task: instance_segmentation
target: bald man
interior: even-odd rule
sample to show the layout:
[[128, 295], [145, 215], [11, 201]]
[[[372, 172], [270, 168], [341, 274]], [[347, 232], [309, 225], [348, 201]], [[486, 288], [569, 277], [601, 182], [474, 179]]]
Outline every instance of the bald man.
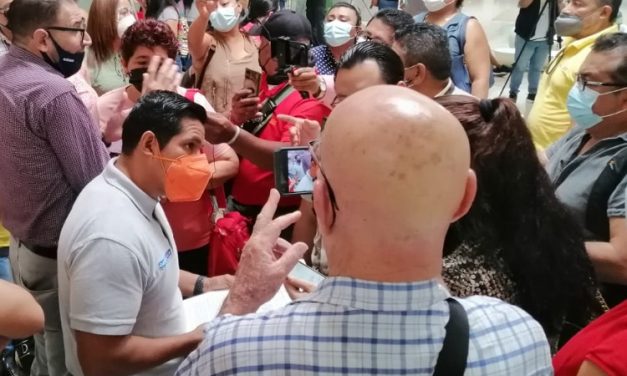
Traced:
[[[441, 371], [448, 375], [552, 375], [549, 347], [541, 326], [523, 311], [494, 298], [478, 297], [446, 300], [451, 296], [441, 284], [442, 253], [444, 238], [450, 223], [464, 215], [472, 203], [476, 189], [476, 178], [470, 167], [469, 144], [463, 128], [451, 114], [425, 96], [397, 86], [375, 86], [357, 92], [340, 103], [329, 118], [321, 139], [313, 151], [319, 166], [313, 194], [318, 224], [328, 256], [329, 276], [313, 293], [281, 309], [262, 315], [220, 317], [205, 328], [205, 341], [182, 364], [176, 375], [217, 374], [259, 375], [378, 374], [432, 375], [442, 349], [452, 306], [455, 322], [459, 324], [467, 319], [468, 329], [457, 332], [451, 342], [469, 346], [466, 353], [456, 357], [450, 353], [439, 360], [441, 364], [462, 366], [454, 372]], [[233, 290], [231, 294], [242, 297], [246, 292]]]

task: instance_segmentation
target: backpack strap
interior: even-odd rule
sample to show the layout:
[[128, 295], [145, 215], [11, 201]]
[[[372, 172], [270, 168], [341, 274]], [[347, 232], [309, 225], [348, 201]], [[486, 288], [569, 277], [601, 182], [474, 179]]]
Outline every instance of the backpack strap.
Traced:
[[263, 115], [262, 120], [258, 122], [254, 121], [252, 122], [248, 122], [243, 125], [243, 128], [250, 133], [256, 136], [260, 134], [273, 117], [276, 109], [288, 96], [292, 94], [295, 90], [291, 85], [287, 84], [275, 95], [267, 100], [262, 107], [261, 111]]
[[466, 311], [458, 301], [451, 297], [446, 299], [449, 306], [450, 315], [449, 320], [445, 327], [446, 332], [442, 348], [438, 356], [433, 376], [462, 376], [466, 370], [469, 345], [469, 325]]
[[595, 181], [590, 192], [586, 209], [586, 229], [590, 231], [594, 236], [594, 240], [605, 241], [609, 241], [609, 220], [607, 216], [607, 205], [610, 197], [620, 182], [627, 174], [627, 143], [625, 147], [616, 154], [609, 160], [599, 176]]
[[194, 82], [193, 88], [200, 89], [202, 85], [206, 72], [208, 66], [212, 59], [215, 54], [216, 50], [215, 46], [212, 45], [209, 49], [201, 70], [197, 73], [196, 78]]

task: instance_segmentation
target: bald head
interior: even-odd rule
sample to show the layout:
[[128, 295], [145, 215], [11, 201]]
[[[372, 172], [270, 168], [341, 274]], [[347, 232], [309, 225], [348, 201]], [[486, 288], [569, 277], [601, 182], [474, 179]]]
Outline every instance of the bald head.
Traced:
[[[336, 266], [343, 270], [353, 257], [344, 258], [351, 247], [362, 258], [371, 258], [372, 267], [382, 270], [388, 267], [388, 272], [414, 266], [429, 269], [429, 273], [439, 274], [443, 240], [450, 223], [466, 212], [474, 194], [474, 180], [470, 169], [470, 152], [467, 137], [461, 125], [450, 113], [427, 97], [405, 88], [394, 86], [374, 86], [355, 93], [340, 104], [328, 119], [320, 144], [320, 155], [324, 172], [335, 194], [339, 209], [334, 226], [321, 226], [327, 248], [331, 273]], [[343, 249], [336, 254], [333, 243], [341, 244]], [[408, 277], [414, 272], [408, 270]]]

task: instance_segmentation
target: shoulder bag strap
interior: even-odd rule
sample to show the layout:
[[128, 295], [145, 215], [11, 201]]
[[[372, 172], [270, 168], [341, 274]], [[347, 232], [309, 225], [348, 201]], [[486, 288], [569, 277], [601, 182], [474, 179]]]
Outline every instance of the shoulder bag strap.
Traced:
[[467, 315], [465, 310], [461, 304], [453, 298], [448, 298], [447, 302], [449, 306], [450, 314], [449, 320], [445, 327], [446, 332], [442, 348], [438, 356], [433, 376], [462, 376], [466, 370], [469, 344], [469, 327]]
[[609, 220], [607, 216], [607, 205], [610, 197], [618, 185], [627, 173], [627, 145], [610, 159], [594, 183], [589, 196], [586, 211], [586, 228], [596, 236], [598, 241], [609, 241]]
[[197, 78], [194, 83], [193, 88], [200, 89], [202, 85], [202, 83], [204, 79], [207, 68], [215, 53], [215, 46], [210, 46], [209, 51], [208, 49], [207, 55], [200, 72], [197, 72]]
[[295, 90], [292, 86], [288, 84], [281, 89], [276, 95], [268, 99], [268, 109], [264, 103], [262, 110], [264, 118], [249, 132], [256, 136], [262, 131], [272, 118], [277, 107]]

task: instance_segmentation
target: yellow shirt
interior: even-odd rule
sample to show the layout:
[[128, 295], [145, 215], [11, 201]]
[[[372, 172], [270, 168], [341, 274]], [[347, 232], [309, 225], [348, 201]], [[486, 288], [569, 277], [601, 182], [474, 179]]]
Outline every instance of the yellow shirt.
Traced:
[[10, 235], [8, 231], [0, 224], [0, 248], [10, 247], [9, 246], [9, 237]]
[[576, 80], [576, 75], [579, 71], [580, 67], [590, 52], [593, 44], [601, 35], [618, 31], [618, 26], [614, 25], [592, 35], [578, 40], [570, 38], [565, 38], [565, 45], [547, 66], [543, 73], [534, 104], [528, 118], [528, 124], [536, 147], [544, 149], [562, 137], [571, 128], [571, 119], [567, 109], [567, 97]]

